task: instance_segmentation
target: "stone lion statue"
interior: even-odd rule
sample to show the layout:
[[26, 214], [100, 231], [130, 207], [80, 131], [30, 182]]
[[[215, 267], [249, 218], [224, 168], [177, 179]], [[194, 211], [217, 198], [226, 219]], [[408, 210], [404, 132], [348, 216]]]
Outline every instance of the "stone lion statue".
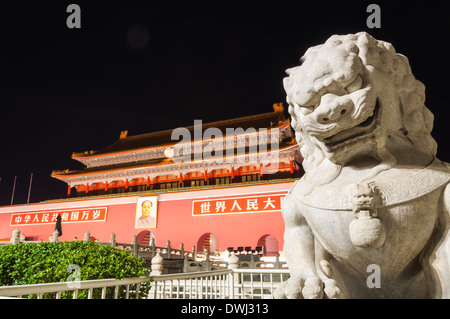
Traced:
[[[407, 57], [397, 53], [390, 43], [377, 40], [365, 32], [355, 34], [331, 36], [324, 44], [310, 48], [301, 59], [302, 64], [288, 70], [284, 83], [292, 123], [304, 162], [305, 175], [295, 183], [283, 202], [282, 212], [285, 223], [285, 238], [284, 251], [291, 277], [276, 290], [276, 298], [450, 298], [450, 241], [449, 237], [450, 179], [449, 165], [435, 158], [437, 145], [430, 133], [433, 126], [433, 115], [425, 105], [425, 86], [413, 76]], [[378, 283], [371, 284], [372, 276], [378, 275]]]

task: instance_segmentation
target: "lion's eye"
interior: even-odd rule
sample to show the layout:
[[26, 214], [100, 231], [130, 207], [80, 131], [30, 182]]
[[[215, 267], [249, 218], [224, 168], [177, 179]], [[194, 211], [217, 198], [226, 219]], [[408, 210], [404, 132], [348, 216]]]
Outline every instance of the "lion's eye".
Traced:
[[313, 112], [314, 111], [314, 107], [312, 106], [307, 106], [309, 107], [303, 106], [300, 108], [300, 112], [301, 111], [303, 115], [307, 115]]
[[349, 84], [346, 88], [346, 90], [348, 93], [352, 93], [360, 89], [361, 89], [363, 82], [362, 77], [359, 75], [358, 75], [353, 82]]

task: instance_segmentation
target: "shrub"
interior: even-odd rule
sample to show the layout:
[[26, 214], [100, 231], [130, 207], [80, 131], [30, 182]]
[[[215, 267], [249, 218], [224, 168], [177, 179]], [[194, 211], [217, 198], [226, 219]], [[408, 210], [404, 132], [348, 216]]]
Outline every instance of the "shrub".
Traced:
[[[75, 279], [86, 280], [114, 278], [119, 279], [144, 275], [148, 274], [148, 270], [142, 267], [144, 260], [136, 257], [128, 251], [122, 251], [108, 245], [100, 245], [95, 242], [74, 241], [70, 242], [58, 242], [54, 243], [48, 242], [8, 245], [0, 247], [0, 285], [19, 285], [69, 281]], [[140, 295], [145, 295], [149, 289], [149, 281], [145, 284], [141, 284]], [[87, 298], [88, 290], [80, 290], [77, 298]], [[70, 265], [77, 265], [79, 270], [76, 277], [71, 271]], [[72, 297], [72, 292], [66, 292], [61, 295], [62, 299]], [[107, 289], [107, 297], [112, 297], [113, 287]], [[98, 297], [101, 291], [94, 290], [94, 297]], [[121, 287], [119, 294], [125, 290]], [[50, 298], [52, 293], [45, 296]], [[35, 298], [31, 294], [29, 298]]]

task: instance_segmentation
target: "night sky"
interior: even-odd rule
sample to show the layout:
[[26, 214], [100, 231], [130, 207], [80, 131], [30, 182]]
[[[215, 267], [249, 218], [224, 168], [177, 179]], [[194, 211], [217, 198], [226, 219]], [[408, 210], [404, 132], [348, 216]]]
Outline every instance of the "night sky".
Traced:
[[[436, 1], [383, 3], [379, 1], [313, 1], [308, 5], [303, 1], [240, 1], [179, 2], [159, 1], [8, 1], [0, 3], [1, 78], [0, 93], [1, 120], [0, 131], [0, 205], [10, 205], [14, 176], [18, 175], [14, 204], [26, 204], [30, 173], [34, 174], [30, 202], [66, 197], [66, 184], [50, 177], [52, 170], [79, 169], [84, 166], [71, 158], [71, 153], [103, 149], [117, 140], [123, 129], [133, 135], [192, 125], [195, 118], [208, 122], [269, 112], [273, 103], [286, 102], [282, 84], [285, 69], [295, 66], [308, 47], [322, 43], [331, 35], [367, 31], [376, 38], [393, 43], [397, 51], [409, 57], [414, 75], [428, 87], [426, 104], [436, 116], [433, 134], [438, 143], [438, 157], [450, 163], [450, 150], [447, 140], [449, 126], [445, 115], [450, 104], [446, 98], [448, 93], [450, 10], [450, 2]], [[373, 2], [381, 6], [381, 29], [368, 29], [366, 6]], [[66, 8], [71, 2], [81, 6], [81, 29], [68, 29]]]

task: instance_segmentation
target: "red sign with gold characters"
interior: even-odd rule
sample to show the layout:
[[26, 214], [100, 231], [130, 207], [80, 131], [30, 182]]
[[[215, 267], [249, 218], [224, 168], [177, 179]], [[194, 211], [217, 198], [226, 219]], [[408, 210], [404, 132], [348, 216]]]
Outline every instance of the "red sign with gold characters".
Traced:
[[106, 221], [107, 211], [107, 207], [102, 207], [100, 208], [84, 208], [71, 210], [57, 211], [34, 212], [22, 213], [15, 213], [11, 215], [10, 226], [23, 225], [30, 225], [47, 224], [56, 223], [56, 219], [59, 213], [61, 217], [61, 222], [71, 223], [78, 222], [85, 222]]
[[192, 205], [192, 215], [195, 216], [208, 215], [227, 214], [250, 213], [277, 212], [281, 211], [281, 204], [282, 200], [285, 196], [285, 194], [277, 194], [273, 195], [269, 195], [238, 197], [221, 198], [198, 200], [194, 200]]

